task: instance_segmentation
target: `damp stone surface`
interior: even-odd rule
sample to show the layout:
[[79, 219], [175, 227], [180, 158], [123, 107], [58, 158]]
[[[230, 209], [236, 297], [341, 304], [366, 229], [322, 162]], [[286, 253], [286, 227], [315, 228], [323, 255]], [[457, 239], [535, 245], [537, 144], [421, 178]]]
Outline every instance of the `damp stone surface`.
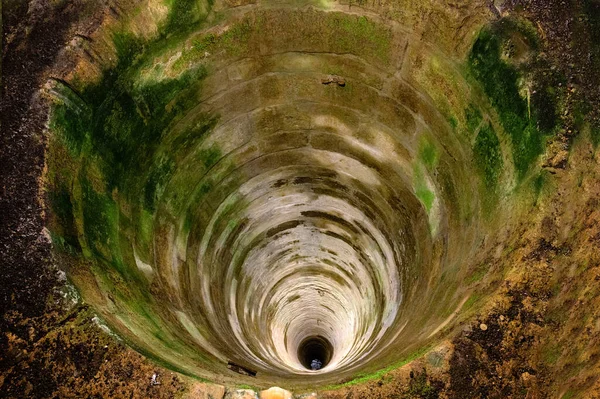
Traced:
[[[43, 188], [47, 206], [46, 232], [56, 262], [104, 330], [161, 366], [183, 375], [251, 392], [278, 386], [296, 392], [328, 391], [376, 380], [416, 359], [427, 359], [429, 367], [447, 367], [457, 393], [465, 382], [451, 372], [464, 366], [459, 355], [445, 357], [451, 347], [462, 353], [469, 348], [453, 338], [462, 333], [485, 348], [510, 321], [542, 323], [525, 311], [489, 310], [535, 298], [531, 286], [505, 287], [549, 263], [549, 258], [569, 255], [559, 238], [576, 240], [574, 232], [545, 220], [546, 242], [533, 235], [525, 245], [541, 243], [527, 254], [514, 251], [539, 213], [552, 208], [543, 198], [561, 191], [548, 181], [565, 168], [575, 117], [565, 122], [577, 93], [546, 57], [546, 32], [523, 16], [512, 16], [502, 5], [463, 0], [438, 2], [293, 0], [150, 0], [110, 6], [89, 35], [77, 34], [65, 47], [63, 56], [73, 60], [46, 79], [41, 94], [50, 103]], [[424, 373], [410, 371], [410, 390], [442, 390]], [[595, 136], [582, 105], [580, 122], [590, 149], [595, 149]], [[558, 277], [545, 282], [544, 294], [559, 296]], [[532, 383], [535, 366], [518, 372], [522, 386]], [[592, 187], [585, 179], [589, 165], [582, 169], [579, 187]], [[484, 365], [471, 372], [484, 376]], [[519, 263], [519, 273], [508, 273]]]

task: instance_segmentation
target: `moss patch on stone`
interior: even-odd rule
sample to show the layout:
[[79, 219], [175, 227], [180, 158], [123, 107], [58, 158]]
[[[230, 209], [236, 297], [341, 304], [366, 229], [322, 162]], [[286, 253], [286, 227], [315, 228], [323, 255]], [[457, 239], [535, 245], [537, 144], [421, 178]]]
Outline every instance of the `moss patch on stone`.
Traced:
[[509, 20], [503, 20], [490, 28], [484, 28], [479, 35], [468, 58], [468, 64], [470, 72], [481, 85], [485, 93], [496, 110], [503, 128], [511, 138], [514, 164], [519, 178], [523, 178], [531, 166], [544, 151], [546, 135], [552, 133], [556, 122], [556, 107], [551, 98], [550, 88], [546, 88], [537, 98], [536, 107], [532, 112], [530, 99], [522, 96], [520, 83], [522, 78], [522, 74], [515, 65], [506, 61], [504, 57], [505, 46], [509, 39], [509, 33], [517, 31], [524, 34], [534, 48], [535, 44], [531, 31]]
[[499, 140], [491, 124], [487, 123], [481, 127], [476, 137], [473, 149], [475, 163], [482, 174], [485, 187], [489, 190], [494, 190], [498, 182], [499, 177], [502, 173], [503, 161]]

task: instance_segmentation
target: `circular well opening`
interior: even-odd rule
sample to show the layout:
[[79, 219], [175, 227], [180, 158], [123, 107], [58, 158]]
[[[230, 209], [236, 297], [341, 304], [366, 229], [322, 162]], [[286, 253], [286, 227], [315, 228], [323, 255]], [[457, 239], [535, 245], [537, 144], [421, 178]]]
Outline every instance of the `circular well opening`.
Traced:
[[327, 339], [321, 336], [312, 336], [304, 339], [300, 344], [298, 348], [298, 357], [301, 363], [306, 369], [315, 371], [324, 368], [329, 362], [333, 354], [333, 347]]

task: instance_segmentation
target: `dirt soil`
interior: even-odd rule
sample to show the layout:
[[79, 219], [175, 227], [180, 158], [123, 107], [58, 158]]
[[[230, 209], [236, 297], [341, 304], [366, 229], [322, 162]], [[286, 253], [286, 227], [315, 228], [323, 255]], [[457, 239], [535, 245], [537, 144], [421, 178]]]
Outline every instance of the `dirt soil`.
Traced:
[[[0, 252], [2, 280], [0, 287], [0, 397], [15, 398], [113, 398], [118, 397], [141, 398], [171, 398], [184, 388], [181, 377], [158, 367], [107, 334], [93, 322], [94, 316], [85, 305], [72, 305], [64, 295], [64, 282], [60, 279], [51, 254], [50, 242], [44, 229], [45, 219], [40, 181], [44, 168], [45, 139], [43, 133], [48, 111], [46, 102], [37, 94], [59, 59], [61, 51], [76, 33], [91, 32], [101, 24], [107, 8], [107, 2], [85, 1], [58, 2], [55, 6], [39, 1], [3, 1], [2, 12], [3, 25], [2, 46], [2, 99], [0, 104], [1, 126], [0, 149]], [[159, 375], [159, 385], [149, 384], [154, 373]], [[68, 62], [63, 60], [59, 67], [68, 68]]]

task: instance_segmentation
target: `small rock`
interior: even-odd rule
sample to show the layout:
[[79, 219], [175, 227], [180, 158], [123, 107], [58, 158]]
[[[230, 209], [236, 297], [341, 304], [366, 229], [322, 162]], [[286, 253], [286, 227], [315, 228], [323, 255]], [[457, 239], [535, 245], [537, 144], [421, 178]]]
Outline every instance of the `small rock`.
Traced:
[[337, 84], [338, 86], [343, 87], [347, 84], [346, 83], [345, 79], [339, 76], [331, 75], [328, 76], [328, 77], [321, 79], [321, 83], [325, 85], [333, 84]]
[[258, 397], [256, 393], [252, 390], [244, 389], [228, 389], [224, 397], [226, 399], [255, 399]]
[[522, 372], [521, 378], [522, 378], [524, 382], [528, 382], [536, 378], [528, 372], [524, 372], [523, 374]]
[[441, 367], [443, 363], [444, 358], [444, 354], [439, 352], [433, 351], [427, 355], [427, 361], [434, 367]]
[[479, 326], [482, 331], [486, 331], [488, 328], [488, 326], [486, 324], [482, 323], [481, 322], [480, 326]]
[[315, 392], [311, 393], [306, 393], [294, 396], [294, 399], [318, 399], [317, 393], [313, 393]]
[[288, 391], [278, 387], [273, 387], [269, 389], [261, 392], [260, 391], [260, 396], [259, 394], [260, 399], [292, 399], [292, 394]]
[[190, 389], [181, 399], [223, 399], [225, 394], [225, 387], [217, 384], [195, 383]]

